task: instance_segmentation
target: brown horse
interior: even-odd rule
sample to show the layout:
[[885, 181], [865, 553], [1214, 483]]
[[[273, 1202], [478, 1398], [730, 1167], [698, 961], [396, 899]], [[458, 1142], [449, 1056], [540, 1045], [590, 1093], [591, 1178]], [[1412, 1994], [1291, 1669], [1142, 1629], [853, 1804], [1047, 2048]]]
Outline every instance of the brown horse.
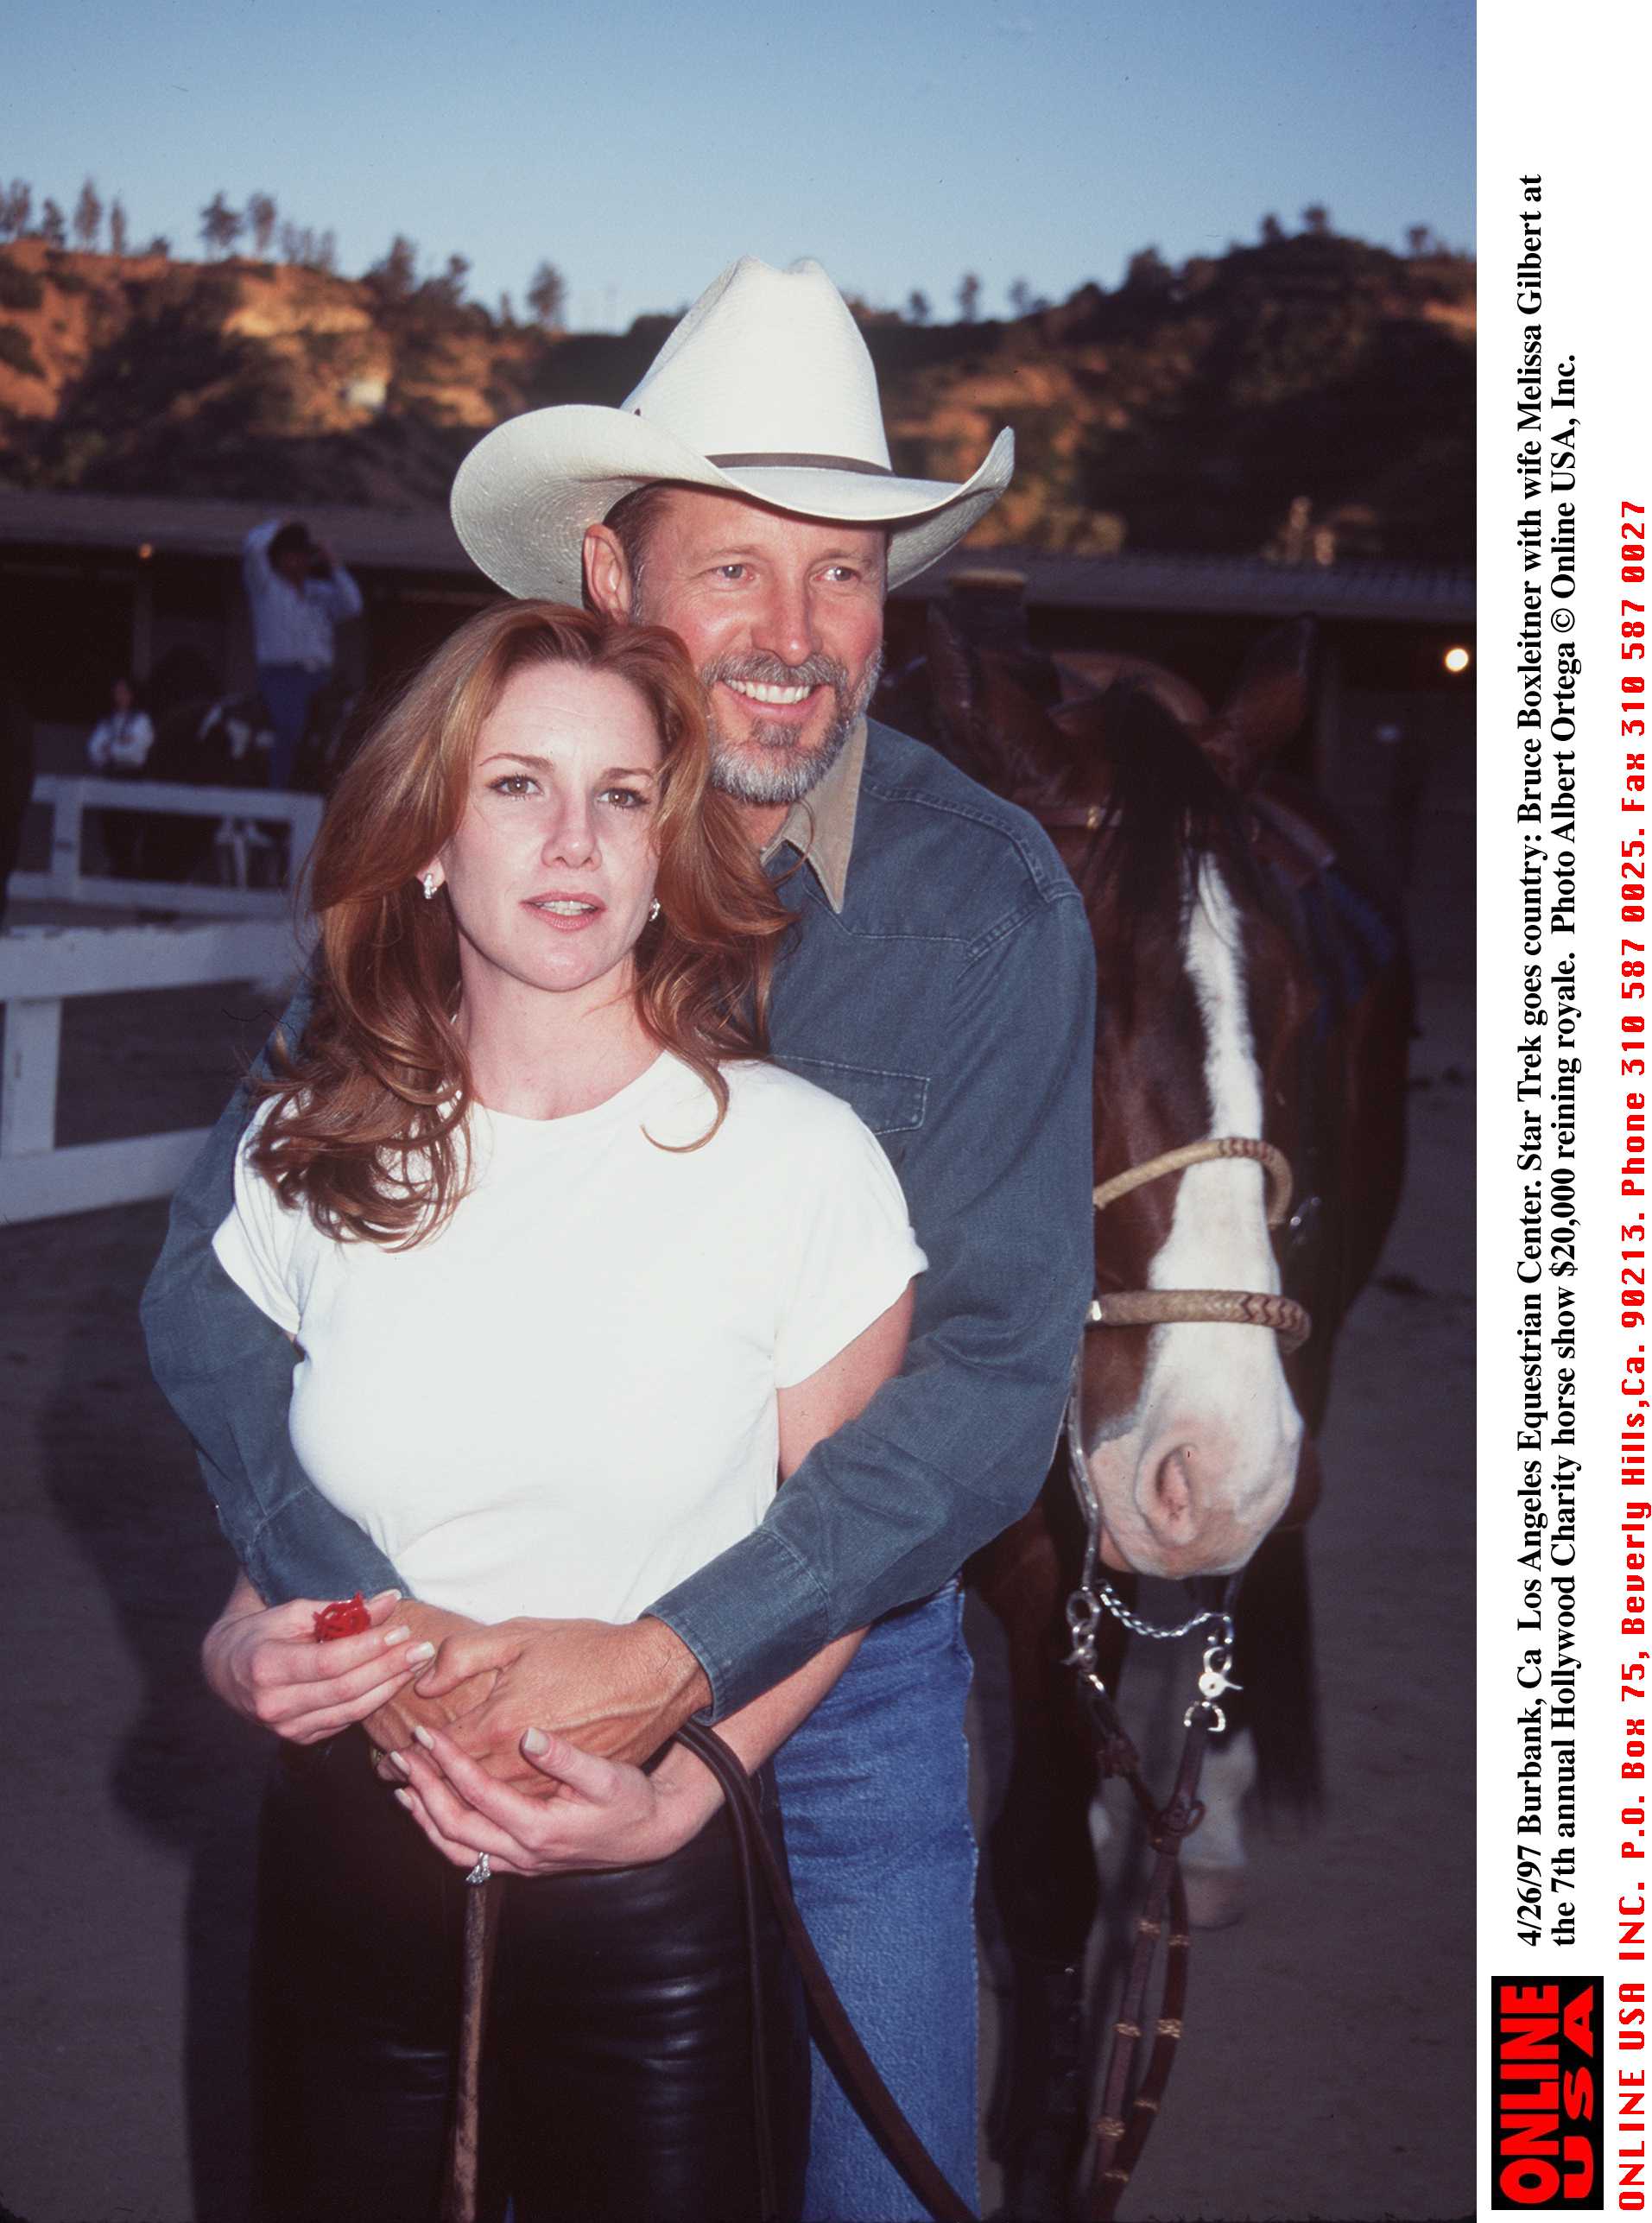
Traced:
[[[1098, 1186], [1183, 1144], [1224, 1136], [1266, 1138], [1291, 1162], [1297, 1201], [1276, 1250], [1268, 1226], [1265, 1170], [1251, 1158], [1217, 1156], [1124, 1190], [1096, 1220], [1097, 1292], [1225, 1289], [1295, 1298], [1314, 1316], [1313, 1338], [1288, 1358], [1270, 1327], [1201, 1319], [1088, 1332], [1080, 1364], [1080, 1443], [1109, 1567], [1187, 1579], [1245, 1569], [1237, 1611], [1244, 1723], [1254, 1729], [1265, 1800], [1311, 1809], [1319, 1789], [1302, 1523], [1319, 1492], [1313, 1433], [1323, 1415], [1337, 1325], [1374, 1264], [1400, 1188], [1411, 984], [1398, 920], [1379, 883], [1314, 797], [1288, 791], [1274, 764], [1308, 703], [1309, 630], [1294, 627], [1263, 642], [1218, 716], [1183, 682], [1151, 667], [1065, 672], [1029, 649], [1018, 611], [934, 608], [927, 672], [904, 674], [889, 710], [897, 723], [921, 726], [965, 768], [1047, 824], [1086, 900], [1098, 955], [1094, 1162]], [[995, 2135], [1013, 2214], [1060, 2214], [1084, 2130], [1079, 1973], [1098, 1897], [1087, 1822], [1098, 1767], [1062, 1652], [1085, 1539], [1061, 1462], [1038, 1507], [972, 1563], [972, 1580], [1006, 1629], [1015, 1726], [1013, 1770], [988, 1860], [1016, 1979]], [[1123, 1633], [1102, 1661], [1110, 1682], [1123, 1656]]]

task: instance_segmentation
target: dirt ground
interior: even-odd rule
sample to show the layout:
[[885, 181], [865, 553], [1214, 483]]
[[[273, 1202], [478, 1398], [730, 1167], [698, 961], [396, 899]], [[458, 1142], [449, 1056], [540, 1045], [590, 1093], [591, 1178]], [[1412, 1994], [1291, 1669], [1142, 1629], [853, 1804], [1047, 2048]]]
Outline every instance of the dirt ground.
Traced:
[[[7, 1711], [0, 1862], [6, 1881], [0, 2007], [0, 2211], [34, 2223], [231, 2223], [244, 2214], [244, 1979], [260, 1744], [207, 1698], [195, 1674], [194, 1648], [231, 1574], [185, 1443], [147, 1378], [134, 1308], [166, 1217], [155, 1204], [0, 1231], [0, 1664]], [[1435, 2218], [1472, 2207], [1472, 897], [1456, 876], [1472, 826], [1452, 809], [1426, 825], [1414, 906], [1423, 968], [1422, 1032], [1415, 1048], [1411, 1181], [1388, 1259], [1345, 1332], [1325, 1451], [1327, 1492], [1310, 1534], [1331, 1803], [1323, 1827], [1294, 1841], [1257, 1840], [1245, 1922], [1196, 1941], [1187, 2034], [1165, 2114], [1124, 2207], [1130, 2218]], [[78, 1141], [208, 1119], [260, 1016], [247, 991], [81, 1004], [66, 1031], [60, 1140]], [[999, 1773], [991, 1631], [982, 1636], [981, 1805], [990, 1808]], [[997, 2009], [987, 1968], [988, 2069]]]

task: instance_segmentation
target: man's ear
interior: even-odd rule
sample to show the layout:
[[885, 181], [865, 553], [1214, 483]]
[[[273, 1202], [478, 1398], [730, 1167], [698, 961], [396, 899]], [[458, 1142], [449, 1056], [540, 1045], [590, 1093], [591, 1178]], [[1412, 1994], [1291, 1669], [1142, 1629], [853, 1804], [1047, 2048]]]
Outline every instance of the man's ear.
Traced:
[[598, 611], [611, 619], [626, 620], [632, 615], [633, 586], [628, 559], [617, 535], [607, 525], [598, 522], [586, 528], [582, 553], [585, 588], [588, 600]]

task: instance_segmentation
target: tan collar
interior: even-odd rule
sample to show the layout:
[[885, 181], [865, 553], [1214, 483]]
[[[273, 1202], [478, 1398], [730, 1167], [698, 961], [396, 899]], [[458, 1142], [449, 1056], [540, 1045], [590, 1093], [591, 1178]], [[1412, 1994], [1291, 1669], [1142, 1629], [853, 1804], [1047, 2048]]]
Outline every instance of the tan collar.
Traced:
[[858, 793], [867, 747], [867, 725], [864, 717], [858, 721], [839, 757], [809, 795], [792, 806], [776, 834], [763, 852], [765, 862], [783, 844], [789, 844], [811, 867], [834, 913], [842, 913], [857, 817]]

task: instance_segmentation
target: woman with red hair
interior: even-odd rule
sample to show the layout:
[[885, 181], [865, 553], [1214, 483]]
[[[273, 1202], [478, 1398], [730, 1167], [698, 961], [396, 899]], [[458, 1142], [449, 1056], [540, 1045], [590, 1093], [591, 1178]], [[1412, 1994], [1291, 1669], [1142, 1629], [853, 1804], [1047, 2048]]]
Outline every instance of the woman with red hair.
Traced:
[[[623, 1621], [757, 1524], [777, 1482], [900, 1366], [919, 1252], [884, 1155], [845, 1105], [762, 1060], [768, 978], [787, 916], [709, 773], [700, 689], [673, 636], [526, 601], [472, 619], [418, 674], [350, 766], [332, 802], [312, 869], [321, 941], [312, 1017], [266, 1080], [215, 1250], [229, 1274], [295, 1341], [291, 1436], [311, 1476], [459, 1629], [512, 1618]], [[738, 2218], [759, 2212], [746, 1928], [718, 1788], [679, 1746], [647, 1770], [610, 1764], [531, 1729], [521, 1748], [548, 1797], [499, 1784], [440, 1737], [404, 1759], [398, 1814], [351, 1725], [366, 1720], [429, 1663], [384, 1596], [357, 1632], [318, 1646], [315, 1600], [266, 1608], [244, 1575], [203, 1650], [212, 1688], [283, 1738], [261, 1840], [256, 1964], [263, 2214], [275, 2218], [435, 2215], [458, 2020], [459, 1905], [472, 1864], [506, 1879], [484, 2097], [481, 2214], [535, 2223], [570, 2217]], [[791, 2204], [801, 2188], [807, 2062], [798, 2000], [775, 1934], [755, 1948], [772, 2043], [764, 2067]], [[757, 1770], [853, 1656], [850, 1637], [721, 1727], [742, 1762]]]

